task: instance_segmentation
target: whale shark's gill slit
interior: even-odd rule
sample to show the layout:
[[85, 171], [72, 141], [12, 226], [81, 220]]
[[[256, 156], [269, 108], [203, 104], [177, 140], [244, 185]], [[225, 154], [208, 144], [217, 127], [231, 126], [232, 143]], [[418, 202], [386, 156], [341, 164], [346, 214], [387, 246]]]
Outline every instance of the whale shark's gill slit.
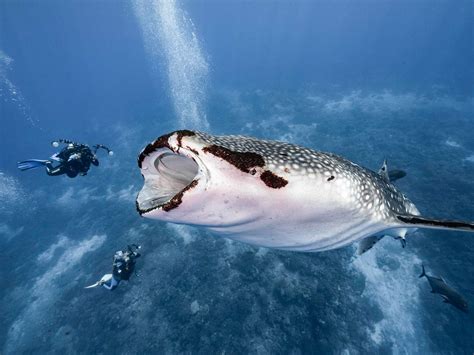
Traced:
[[142, 214], [160, 207], [165, 211], [169, 211], [177, 207], [181, 204], [184, 192], [197, 185], [197, 182], [195, 179], [200, 169], [194, 160], [181, 155], [176, 154], [171, 151], [162, 151], [156, 152], [146, 158], [151, 160], [146, 163], [148, 168], [152, 170], [146, 175], [144, 186], [137, 198], [137, 209]]

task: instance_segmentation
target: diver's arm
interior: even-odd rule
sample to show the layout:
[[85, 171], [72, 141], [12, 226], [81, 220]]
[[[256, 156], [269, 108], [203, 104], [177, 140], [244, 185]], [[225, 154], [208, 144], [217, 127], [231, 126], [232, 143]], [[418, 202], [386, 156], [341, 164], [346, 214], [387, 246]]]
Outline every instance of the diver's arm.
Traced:
[[99, 166], [99, 162], [97, 158], [96, 159], [95, 155], [91, 161], [91, 163], [95, 166]]

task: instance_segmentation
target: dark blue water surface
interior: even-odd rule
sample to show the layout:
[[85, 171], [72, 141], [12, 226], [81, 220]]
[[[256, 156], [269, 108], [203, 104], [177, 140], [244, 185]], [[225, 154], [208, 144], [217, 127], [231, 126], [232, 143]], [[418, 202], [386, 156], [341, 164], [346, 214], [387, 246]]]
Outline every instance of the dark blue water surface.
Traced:
[[[134, 200], [143, 183], [135, 160], [142, 147], [160, 135], [179, 128], [199, 129], [218, 134], [243, 134], [291, 142], [317, 149], [335, 152], [376, 171], [386, 157], [391, 167], [405, 169], [409, 175], [397, 183], [426, 216], [474, 220], [474, 69], [474, 15], [471, 1], [337, 1], [331, 2], [151, 1], [147, 2], [3, 1], [0, 5], [0, 309], [0, 353], [333, 353], [337, 354], [380, 353], [472, 353], [474, 349], [474, 313], [464, 314], [431, 293], [425, 279], [417, 279], [423, 262], [430, 273], [442, 276], [474, 306], [474, 236], [466, 233], [424, 230], [409, 236], [405, 250], [398, 241], [386, 238], [361, 257], [356, 256], [356, 246], [315, 254], [284, 252], [257, 248], [208, 235], [198, 229], [143, 219], [136, 213]], [[48, 177], [43, 170], [17, 171], [16, 161], [29, 158], [48, 158], [54, 151], [49, 142], [58, 138], [109, 145], [116, 153], [111, 158], [99, 152], [100, 165], [83, 178]], [[143, 257], [137, 262], [138, 275], [114, 291], [82, 288], [110, 271], [113, 252], [132, 242], [143, 244]]]

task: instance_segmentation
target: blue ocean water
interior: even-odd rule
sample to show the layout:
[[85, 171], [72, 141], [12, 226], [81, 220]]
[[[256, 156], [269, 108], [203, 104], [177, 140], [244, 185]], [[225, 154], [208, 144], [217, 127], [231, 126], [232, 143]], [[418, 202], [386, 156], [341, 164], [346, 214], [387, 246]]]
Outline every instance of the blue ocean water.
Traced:
[[[46, 2], [1, 2], [0, 7], [0, 203], [0, 349], [1, 353], [344, 353], [458, 353], [473, 354], [474, 313], [463, 314], [431, 293], [425, 279], [418, 279], [422, 262], [432, 274], [442, 276], [474, 306], [474, 240], [471, 234], [423, 230], [409, 236], [404, 250], [398, 241], [386, 238], [364, 255], [356, 256], [356, 246], [315, 254], [267, 250], [211, 236], [201, 230], [144, 219], [137, 214], [134, 200], [143, 183], [135, 158], [146, 144], [162, 134], [179, 128], [198, 129], [217, 134], [243, 134], [285, 141], [339, 154], [376, 171], [386, 157], [391, 167], [407, 170], [408, 176], [396, 183], [426, 216], [474, 220], [474, 157], [473, 36], [474, 17], [471, 1], [249, 2], [188, 1], [66, 2], [53, 0]], [[99, 155], [100, 165], [83, 178], [49, 177], [41, 170], [18, 172], [15, 162], [30, 158], [47, 158], [56, 151], [48, 143], [59, 138], [112, 147], [115, 156]], [[137, 262], [138, 275], [114, 291], [83, 288], [110, 271], [113, 253], [131, 242], [141, 243], [143, 256]]]

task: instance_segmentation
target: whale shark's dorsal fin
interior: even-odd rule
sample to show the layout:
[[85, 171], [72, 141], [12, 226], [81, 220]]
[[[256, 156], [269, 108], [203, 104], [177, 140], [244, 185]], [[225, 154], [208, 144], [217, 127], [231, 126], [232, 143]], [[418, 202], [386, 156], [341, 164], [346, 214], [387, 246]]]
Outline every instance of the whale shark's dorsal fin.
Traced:
[[387, 160], [385, 159], [381, 167], [378, 172], [386, 182], [390, 182], [389, 174], [388, 173]]
[[388, 168], [387, 160], [384, 160], [384, 161], [381, 167], [378, 171], [378, 174], [387, 182], [393, 182], [402, 178], [406, 176], [406, 172], [402, 170], [393, 170], [389, 171]]
[[390, 181], [391, 182], [395, 182], [395, 181], [400, 179], [406, 176], [406, 172], [402, 170], [390, 170], [388, 173], [388, 174]]

